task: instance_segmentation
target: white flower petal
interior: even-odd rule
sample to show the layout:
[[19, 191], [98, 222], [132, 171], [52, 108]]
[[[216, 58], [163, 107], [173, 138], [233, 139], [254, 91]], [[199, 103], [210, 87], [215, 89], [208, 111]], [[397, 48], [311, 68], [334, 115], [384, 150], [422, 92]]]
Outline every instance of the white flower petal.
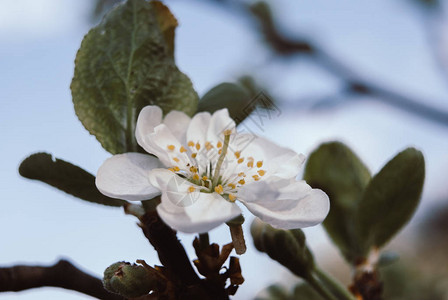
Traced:
[[187, 130], [187, 141], [191, 141], [194, 143], [199, 143], [203, 146], [205, 145], [206, 139], [207, 127], [208, 129], [210, 123], [211, 117], [210, 113], [206, 112], [201, 112], [199, 113], [198, 113], [192, 118]]
[[235, 132], [236, 125], [233, 119], [230, 118], [229, 114], [227, 109], [222, 109], [217, 111], [212, 115], [208, 129], [207, 134], [207, 140], [215, 145], [219, 141], [224, 142], [224, 131], [229, 130], [233, 133]]
[[154, 128], [162, 123], [162, 116], [163, 114], [161, 108], [157, 106], [145, 106], [141, 111], [139, 115], [137, 120], [135, 136], [137, 141], [140, 146], [148, 152], [146, 143], [149, 136], [154, 130]]
[[175, 137], [181, 142], [183, 143], [185, 142], [186, 132], [189, 124], [191, 120], [189, 116], [188, 117], [185, 113], [178, 111], [171, 111], [164, 117], [163, 122], [170, 130]]
[[199, 168], [200, 173], [205, 172], [208, 162], [208, 152], [205, 147], [205, 144], [207, 140], [207, 129], [209, 126], [211, 118], [211, 114], [207, 112], [202, 112], [195, 115], [192, 119], [187, 130], [187, 142], [192, 142], [201, 145], [200, 150], [192, 149], [191, 152], [197, 153], [196, 161]]
[[286, 229], [302, 228], [316, 225], [322, 222], [328, 214], [329, 208], [329, 200], [327, 195], [322, 191], [318, 189], [313, 189], [303, 181], [296, 181], [292, 182], [285, 179], [283, 180], [276, 180], [270, 183], [269, 181], [253, 183], [245, 187], [238, 193], [238, 197], [241, 198], [241, 202], [255, 215], [265, 222], [277, 228]]
[[254, 157], [256, 161], [263, 161], [263, 169], [266, 170], [266, 178], [272, 176], [287, 178], [296, 178], [305, 159], [305, 155], [299, 154], [292, 150], [275, 144], [261, 137], [255, 137], [252, 141], [248, 135], [245, 140], [249, 141], [246, 146], [241, 152], [243, 156], [249, 156]]
[[156, 158], [148, 155], [137, 153], [126, 153], [112, 156], [111, 158], [107, 159], [99, 169], [96, 178], [96, 186], [101, 193], [110, 197], [132, 201], [138, 201], [150, 199], [160, 194], [160, 191], [149, 182], [149, 174], [152, 169], [161, 167], [160, 161]]
[[[164, 124], [161, 124], [154, 128], [154, 132], [147, 137], [146, 144], [146, 148], [145, 150], [159, 158], [165, 166], [170, 167], [179, 164], [183, 166], [190, 162], [188, 157], [185, 153], [181, 153], [180, 149], [182, 145], [177, 138], [173, 135], [168, 127]], [[174, 146], [174, 150], [168, 150], [170, 146]], [[179, 159], [179, 163], [173, 160], [175, 157]]]
[[[201, 187], [196, 185], [181, 177], [169, 170], [165, 169], [154, 169], [151, 173], [149, 179], [152, 185], [163, 191], [168, 197], [168, 199], [172, 201], [166, 203], [168, 209], [173, 212], [178, 212], [181, 210], [180, 207], [185, 207], [191, 205], [193, 201], [197, 198]], [[191, 187], [195, 189], [193, 192], [189, 191]], [[169, 206], [170, 203], [175, 206]]]
[[[234, 203], [229, 202], [216, 193], [207, 193], [199, 192], [200, 187], [184, 179], [172, 172], [165, 169], [157, 169], [151, 172], [150, 180], [152, 184], [162, 190], [162, 202], [157, 206], [157, 210], [161, 218], [171, 227], [176, 230], [188, 233], [199, 233], [206, 232], [238, 216], [241, 212], [240, 208]], [[189, 192], [190, 187], [196, 188], [194, 192]]]
[[173, 206], [172, 200], [168, 197], [166, 193], [162, 193], [162, 202], [157, 207], [157, 211], [164, 222], [174, 229], [186, 233], [202, 233], [207, 232], [220, 225], [236, 217], [241, 214], [241, 210], [235, 203], [231, 203], [222, 198], [221, 196], [215, 193], [199, 193], [198, 198], [189, 206], [184, 207], [175, 213], [170, 206]]

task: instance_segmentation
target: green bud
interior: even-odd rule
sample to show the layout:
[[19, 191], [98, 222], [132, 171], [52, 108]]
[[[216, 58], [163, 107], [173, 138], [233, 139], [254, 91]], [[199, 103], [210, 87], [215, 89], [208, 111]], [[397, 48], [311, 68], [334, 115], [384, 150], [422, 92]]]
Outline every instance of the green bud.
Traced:
[[113, 293], [116, 293], [128, 298], [133, 298], [148, 294], [149, 292], [157, 290], [160, 285], [160, 281], [161, 277], [157, 275], [158, 271], [148, 266], [143, 266], [126, 262], [117, 262], [108, 267], [104, 272], [103, 283], [105, 289]]
[[251, 232], [254, 242], [255, 247], [261, 252], [264, 252], [298, 276], [304, 278], [308, 278], [314, 268], [314, 259], [309, 249], [307, 248], [304, 234], [300, 229], [286, 230], [276, 229], [258, 219], [255, 219], [251, 226]]

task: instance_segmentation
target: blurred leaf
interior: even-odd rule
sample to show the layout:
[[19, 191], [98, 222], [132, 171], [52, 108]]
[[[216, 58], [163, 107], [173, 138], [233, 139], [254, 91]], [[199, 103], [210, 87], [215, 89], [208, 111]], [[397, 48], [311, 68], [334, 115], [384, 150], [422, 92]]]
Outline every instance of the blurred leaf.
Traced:
[[358, 203], [362, 196], [363, 191], [370, 179], [370, 173], [367, 168], [355, 154], [346, 146], [339, 142], [330, 142], [322, 145], [309, 156], [305, 171], [304, 178], [313, 188], [320, 188], [328, 194], [331, 202], [329, 214], [323, 223], [323, 225], [333, 241], [339, 248], [344, 256], [349, 262], [359, 257], [363, 257], [365, 254], [359, 246], [357, 235], [355, 230], [357, 226], [355, 217]]
[[251, 224], [251, 233], [255, 246], [260, 252], [264, 252], [272, 258], [287, 268], [296, 275], [303, 278], [308, 278], [314, 268], [314, 259], [306, 244], [304, 232], [299, 229], [286, 230], [276, 229], [269, 225], [257, 219]]
[[375, 175], [367, 187], [365, 191], [359, 207], [359, 224], [360, 236], [366, 239], [365, 244], [368, 248], [372, 246], [381, 247], [395, 235], [411, 218], [418, 206], [423, 186], [425, 174], [425, 164], [423, 156], [421, 152], [413, 148], [409, 148], [400, 153], [387, 163], [379, 173]]
[[380, 269], [381, 277], [384, 284], [384, 299], [391, 300], [446, 300], [448, 296], [448, 287], [446, 283], [447, 274], [446, 272], [441, 274], [432, 270], [428, 273], [427, 264], [424, 263], [425, 257], [421, 257], [424, 267], [418, 266], [413, 258], [406, 261], [402, 261]]
[[381, 267], [387, 266], [396, 262], [399, 260], [399, 254], [395, 252], [391, 251], [385, 251], [381, 253], [378, 263], [378, 266]]
[[263, 292], [266, 296], [267, 297], [256, 297], [255, 300], [286, 300], [290, 299], [290, 296], [287, 290], [283, 287], [279, 285], [273, 284], [266, 288]]
[[231, 118], [232, 118], [239, 123], [245, 119], [251, 112], [250, 104], [252, 97], [248, 89], [239, 84], [229, 83], [221, 83], [210, 90], [199, 100], [198, 111], [206, 111], [212, 113], [223, 108], [227, 108]]
[[105, 12], [109, 10], [112, 6], [122, 1], [120, 0], [95, 0], [93, 13], [92, 14], [92, 21], [96, 21], [99, 17], [102, 17]]
[[421, 5], [422, 8], [427, 9], [439, 9], [441, 4], [440, 0], [411, 0], [411, 2], [413, 2], [416, 4]]
[[140, 0], [130, 0], [114, 8], [97, 27], [92, 28], [84, 38], [75, 60], [75, 71], [71, 87], [76, 114], [87, 130], [94, 135], [106, 150], [113, 154], [139, 150], [134, 135], [136, 119], [141, 109], [147, 105], [159, 105], [165, 113], [174, 110], [180, 110], [191, 115], [196, 111], [198, 97], [189, 78], [177, 69], [174, 59], [174, 31], [178, 21], [161, 2]]
[[264, 296], [257, 296], [254, 300], [324, 300], [307, 282], [302, 282], [295, 285], [292, 291], [290, 291], [281, 285], [275, 284], [268, 287], [260, 293]]
[[295, 286], [293, 292], [293, 298], [290, 299], [299, 300], [323, 300], [323, 299], [309, 284], [305, 283], [300, 283]]
[[54, 158], [49, 153], [35, 153], [26, 158], [21, 164], [19, 168], [20, 175], [29, 179], [39, 180], [76, 197], [87, 201], [110, 206], [122, 207], [126, 202], [126, 201], [110, 198], [100, 193], [97, 189], [95, 183], [95, 177], [91, 174], [79, 167], [62, 160]]

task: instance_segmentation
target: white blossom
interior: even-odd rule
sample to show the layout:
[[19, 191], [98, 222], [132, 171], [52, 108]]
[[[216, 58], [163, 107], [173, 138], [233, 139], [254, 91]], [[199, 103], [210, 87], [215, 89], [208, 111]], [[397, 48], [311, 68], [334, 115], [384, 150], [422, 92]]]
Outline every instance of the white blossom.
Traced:
[[138, 118], [136, 130], [136, 138], [140, 146], [152, 156], [138, 153], [128, 153], [116, 155], [105, 161], [98, 171], [96, 185], [101, 192], [109, 197], [130, 200], [147, 200], [161, 194], [161, 202], [157, 207], [158, 214], [171, 228], [188, 233], [199, 233], [206, 232], [240, 215], [241, 211], [237, 203], [241, 203], [262, 220], [277, 228], [287, 229], [307, 227], [321, 223], [329, 212], [329, 199], [323, 191], [311, 188], [305, 181], [296, 179], [305, 157], [287, 148], [277, 145], [261, 137], [246, 133], [237, 133], [235, 122], [229, 117], [227, 109], [219, 110], [212, 115], [206, 112], [197, 113], [192, 119], [180, 111], [172, 111], [163, 118], [161, 109], [156, 106], [147, 106], [141, 112]]

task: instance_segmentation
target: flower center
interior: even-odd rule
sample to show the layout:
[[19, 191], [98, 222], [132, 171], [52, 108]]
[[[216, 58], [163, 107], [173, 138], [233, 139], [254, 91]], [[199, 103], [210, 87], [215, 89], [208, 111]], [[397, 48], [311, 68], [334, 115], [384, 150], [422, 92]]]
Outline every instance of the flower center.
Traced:
[[[240, 151], [234, 151], [233, 156], [229, 154], [230, 139], [232, 134], [231, 129], [224, 131], [224, 143], [217, 141], [216, 146], [211, 142], [207, 140], [203, 146], [198, 142], [189, 141], [186, 146], [181, 145], [179, 149], [172, 145], [167, 145], [167, 150], [174, 165], [168, 169], [199, 187], [200, 192], [211, 193], [215, 192], [219, 194], [228, 201], [233, 202], [237, 201], [238, 188], [250, 182], [257, 181], [267, 173], [262, 169], [263, 165], [263, 161], [257, 161], [252, 157], [243, 157]], [[196, 191], [197, 187], [192, 185], [186, 190], [190, 193]]]

